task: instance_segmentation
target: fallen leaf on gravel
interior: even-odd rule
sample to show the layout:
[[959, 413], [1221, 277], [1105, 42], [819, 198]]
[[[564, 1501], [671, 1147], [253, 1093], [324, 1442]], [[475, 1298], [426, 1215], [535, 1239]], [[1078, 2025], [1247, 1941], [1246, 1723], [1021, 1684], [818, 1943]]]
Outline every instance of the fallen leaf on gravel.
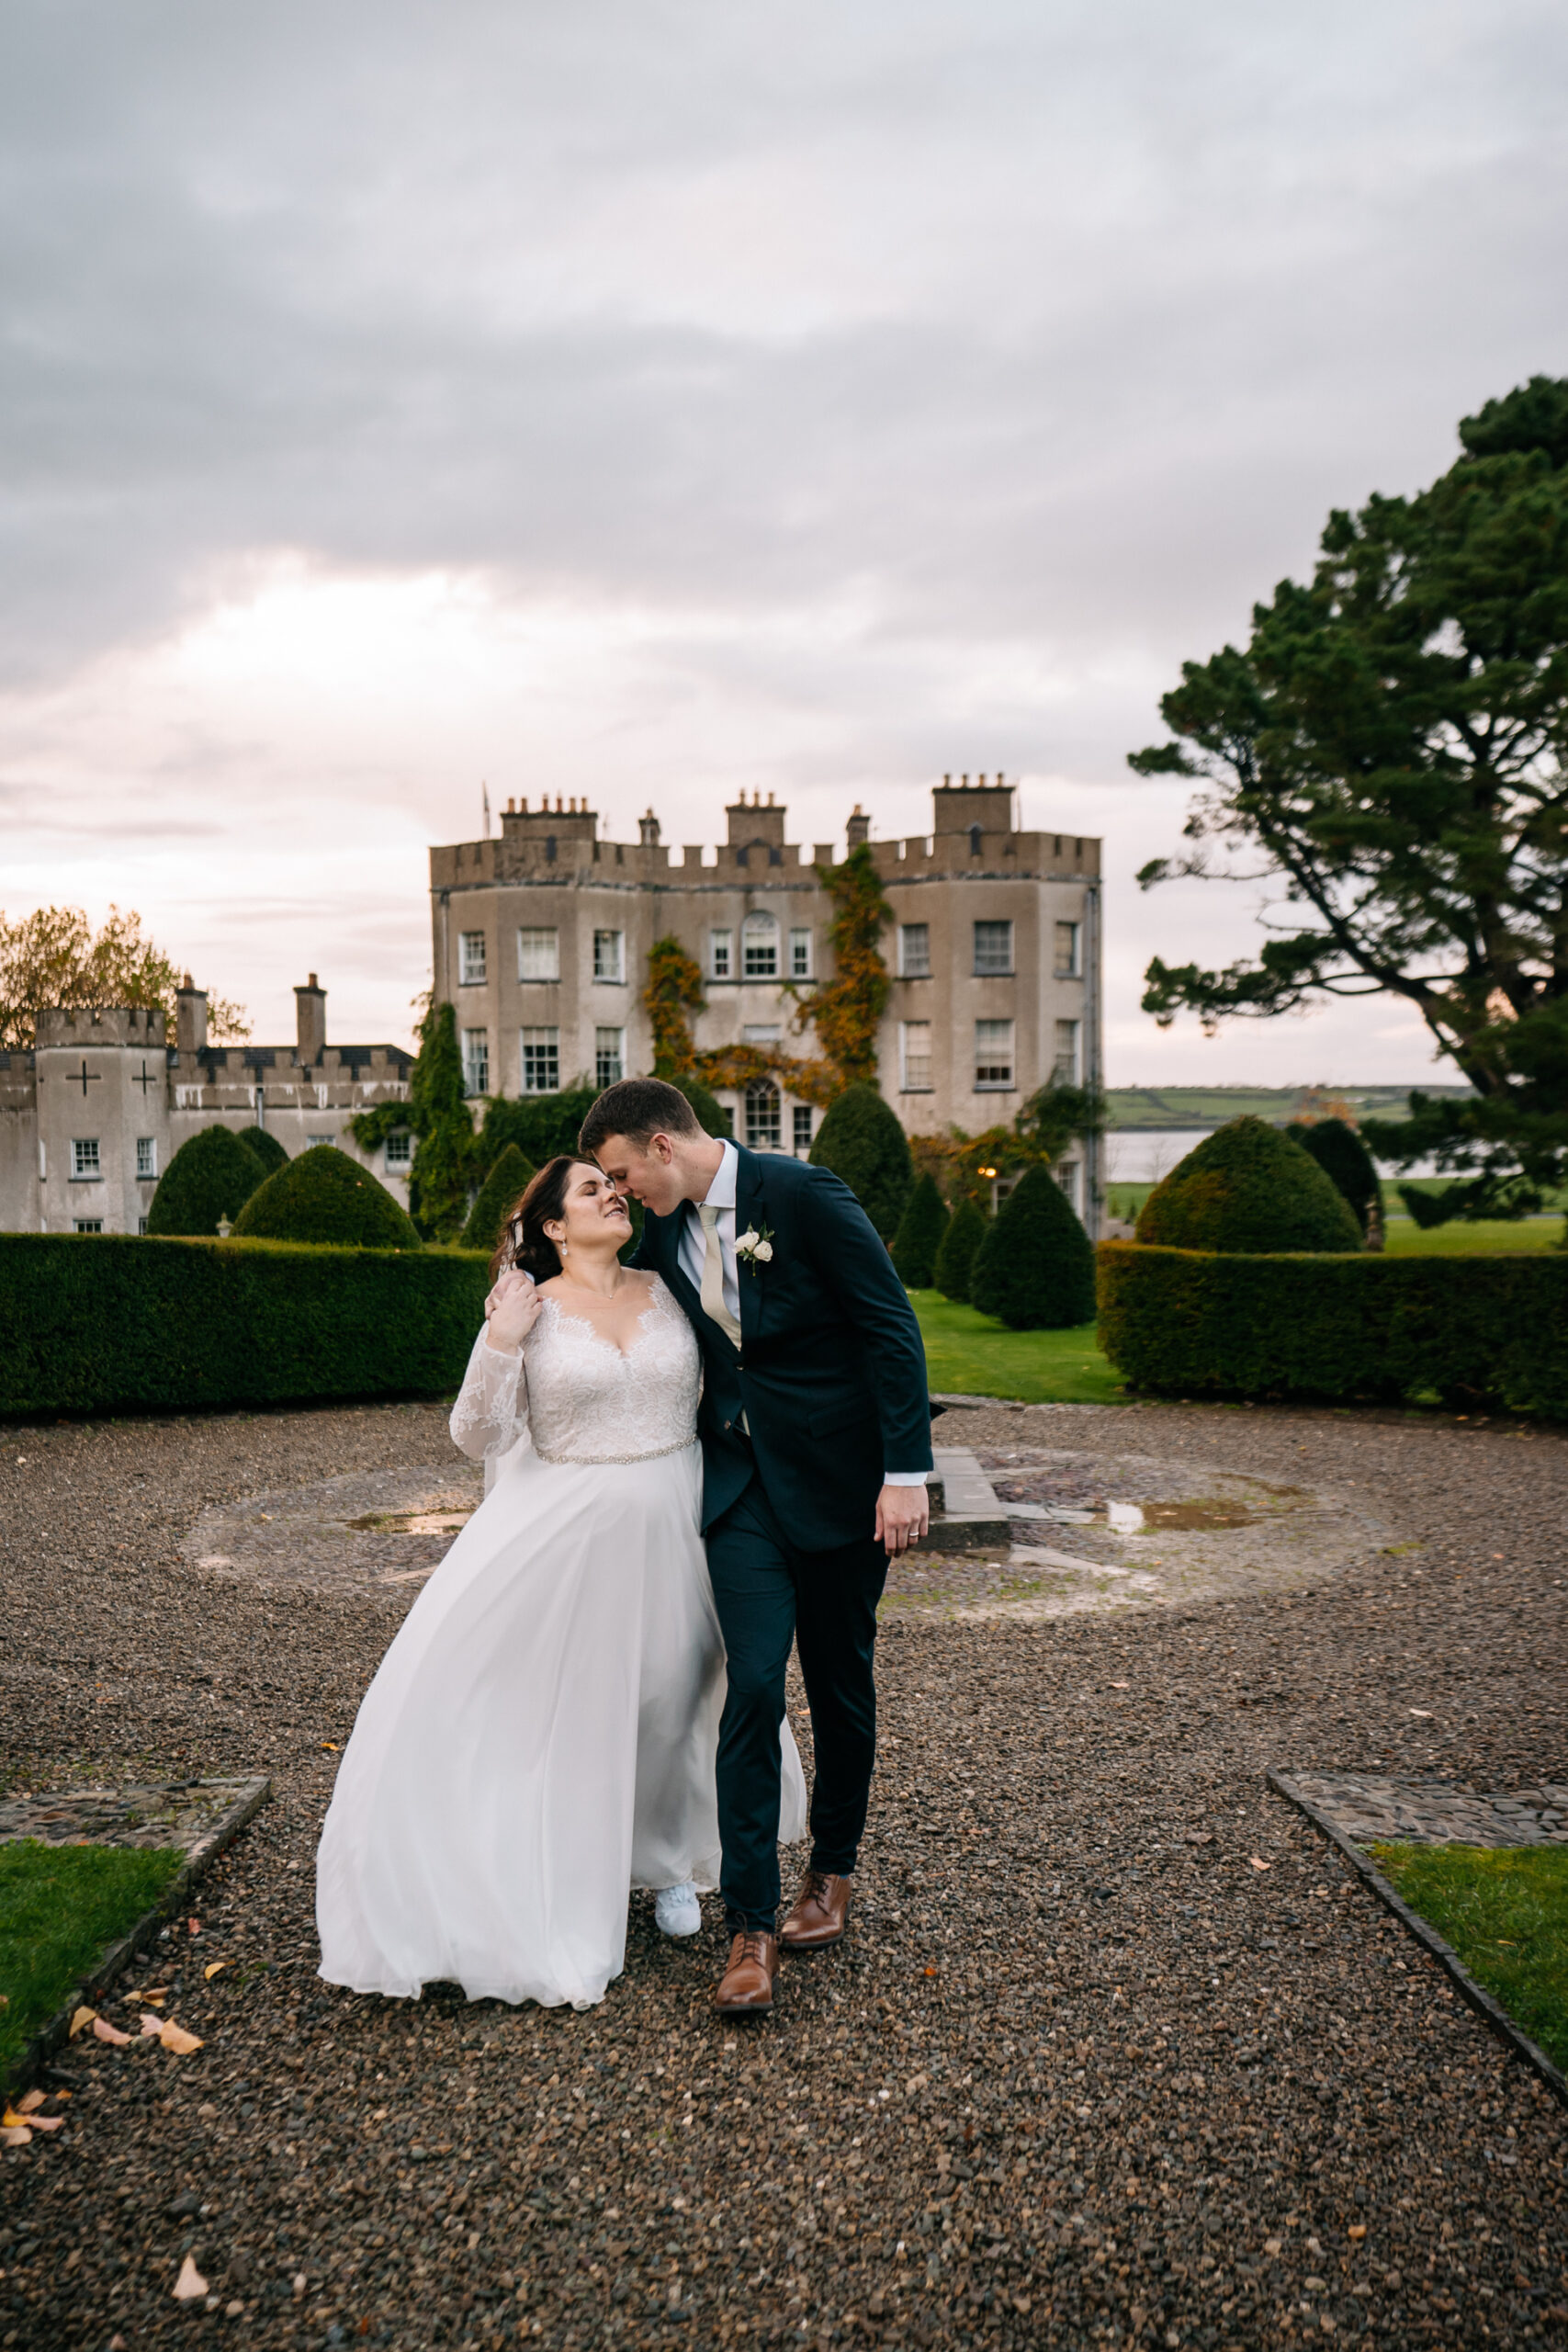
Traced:
[[207, 1965], [204, 1970], [204, 1979], [209, 1981], [220, 1971], [231, 1965], [227, 1961], [219, 1961]]
[[112, 2045], [122, 2047], [130, 2043], [131, 2037], [112, 2025], [99, 2016], [95, 2016], [93, 2021], [93, 2030], [96, 2037]]
[[29, 2128], [24, 2124], [0, 2126], [0, 2144], [9, 2147], [28, 2145], [33, 2136]]
[[141, 2018], [141, 2038], [160, 2037], [164, 2030], [164, 2020], [151, 2012], [144, 2012]]
[[204, 2046], [202, 2040], [193, 2035], [171, 2019], [163, 2022], [159, 2037], [164, 2049], [180, 2055], [189, 2054]]
[[26, 2128], [28, 2121], [27, 2112], [15, 2110], [7, 2101], [0, 2117], [0, 2125], [6, 2129], [18, 2128]]
[[1431, 1719], [1434, 1711], [1415, 1708], [1407, 1710], [1411, 1716], [1425, 1719]]
[[184, 2260], [172, 2293], [175, 2300], [186, 2301], [205, 2298], [209, 2290], [208, 2282], [197, 2269], [193, 2257], [187, 2254]]
[[33, 2131], [53, 2132], [61, 2129], [65, 2119], [61, 2116], [47, 2116], [34, 2112], [28, 2117], [28, 2123]]
[[1124, 1680], [1112, 1680], [1109, 1686], [1113, 1690], [1127, 1690], [1131, 1688], [1131, 1682]]
[[1267, 1861], [1256, 1856], [1250, 1858], [1251, 1865], [1255, 1870], [1265, 1871], [1271, 1869], [1272, 1865]]
[[89, 2007], [80, 2007], [73, 2013], [69, 2029], [68, 2039], [74, 2039], [89, 2024], [95, 2021], [97, 2013]]
[[321, 1749], [338, 1753], [339, 1744], [334, 1742], [325, 1740], [320, 1743]]
[[201, 1931], [199, 1920], [190, 1917], [187, 1920], [187, 1932], [193, 1936], [198, 1935]]
[[19, 2112], [24, 2118], [44, 2103], [45, 2095], [41, 2089], [35, 2088], [26, 2094], [17, 2104]]
[[1349, 2225], [1348, 2235], [1352, 2241], [1359, 2241], [1367, 2235], [1367, 2227], [1363, 2224]]

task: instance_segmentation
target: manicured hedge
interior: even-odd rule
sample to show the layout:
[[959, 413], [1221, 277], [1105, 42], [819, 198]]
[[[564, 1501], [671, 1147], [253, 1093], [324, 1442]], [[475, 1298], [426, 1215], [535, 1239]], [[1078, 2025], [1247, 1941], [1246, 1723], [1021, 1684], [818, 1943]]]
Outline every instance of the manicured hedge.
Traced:
[[1362, 1230], [1334, 1181], [1299, 1144], [1256, 1116], [1240, 1116], [1203, 1138], [1150, 1193], [1137, 1219], [1136, 1238], [1145, 1245], [1226, 1253], [1344, 1252], [1361, 1247]]
[[378, 1395], [441, 1395], [457, 1387], [479, 1322], [489, 1277], [483, 1257], [450, 1251], [366, 1251], [256, 1241], [214, 1241], [107, 1236], [0, 1234], [0, 1417], [41, 1413], [130, 1413], [276, 1404]]
[[236, 1237], [343, 1248], [414, 1250], [422, 1246], [420, 1237], [405, 1212], [368, 1170], [333, 1145], [317, 1145], [282, 1165], [251, 1194], [233, 1223]]
[[897, 1116], [872, 1083], [864, 1082], [851, 1086], [833, 1099], [813, 1142], [808, 1158], [812, 1164], [829, 1168], [852, 1190], [882, 1238], [889, 1244], [897, 1233], [915, 1182], [908, 1140]]
[[1568, 1419], [1568, 1256], [1387, 1257], [1376, 1255], [1221, 1255], [1112, 1242], [1101, 1243], [1098, 1255], [1100, 1338], [1107, 1357], [1134, 1386], [1185, 1397], [1220, 1395], [1383, 1401], [1434, 1396], [1455, 1406], [1484, 1403]]
[[1001, 1204], [973, 1263], [968, 1300], [979, 1312], [995, 1317], [1014, 1329], [1079, 1328], [1095, 1314], [1096, 1291], [1094, 1253], [1084, 1228], [1059, 1185], [1043, 1166], [1030, 1166]]
[[948, 1227], [950, 1215], [932, 1176], [927, 1171], [917, 1179], [890, 1249], [896, 1271], [907, 1289], [929, 1288], [932, 1283], [937, 1255]]

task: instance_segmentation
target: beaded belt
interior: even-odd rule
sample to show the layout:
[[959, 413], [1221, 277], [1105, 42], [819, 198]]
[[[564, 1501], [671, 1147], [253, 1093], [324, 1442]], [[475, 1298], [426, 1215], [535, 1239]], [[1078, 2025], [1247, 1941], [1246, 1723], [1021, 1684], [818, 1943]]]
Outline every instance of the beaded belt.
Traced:
[[694, 1432], [693, 1437], [671, 1445], [646, 1453], [585, 1457], [562, 1456], [549, 1453], [536, 1444], [534, 1451], [539, 1459], [557, 1466], [602, 1466], [625, 1465], [659, 1458], [686, 1451], [695, 1441]]

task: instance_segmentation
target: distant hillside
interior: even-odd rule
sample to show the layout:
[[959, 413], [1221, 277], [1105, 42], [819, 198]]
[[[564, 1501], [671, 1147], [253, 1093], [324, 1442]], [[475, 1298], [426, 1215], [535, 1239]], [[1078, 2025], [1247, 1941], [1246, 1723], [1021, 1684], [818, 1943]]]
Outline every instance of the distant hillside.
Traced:
[[[1411, 1085], [1268, 1088], [1241, 1086], [1138, 1088], [1111, 1089], [1106, 1093], [1113, 1129], [1210, 1129], [1238, 1116], [1250, 1114], [1278, 1125], [1308, 1112], [1323, 1116], [1348, 1114], [1353, 1119], [1368, 1114], [1393, 1120], [1405, 1116]], [[1463, 1096], [1471, 1091], [1466, 1086], [1412, 1081], [1423, 1091], [1434, 1095]]]

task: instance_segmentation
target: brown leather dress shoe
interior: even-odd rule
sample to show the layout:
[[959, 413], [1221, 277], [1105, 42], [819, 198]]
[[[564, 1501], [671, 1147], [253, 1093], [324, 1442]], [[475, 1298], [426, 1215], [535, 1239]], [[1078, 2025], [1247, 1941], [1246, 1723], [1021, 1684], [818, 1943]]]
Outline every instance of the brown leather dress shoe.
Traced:
[[795, 1903], [781, 1926], [780, 1941], [787, 1951], [817, 1951], [836, 1944], [844, 1935], [853, 1883], [848, 1876], [807, 1870]]
[[716, 1991], [715, 2004], [718, 2013], [727, 2017], [768, 2014], [773, 2007], [773, 1985], [777, 1966], [777, 1944], [773, 1935], [761, 1930], [738, 1932], [732, 1939], [726, 1973]]

